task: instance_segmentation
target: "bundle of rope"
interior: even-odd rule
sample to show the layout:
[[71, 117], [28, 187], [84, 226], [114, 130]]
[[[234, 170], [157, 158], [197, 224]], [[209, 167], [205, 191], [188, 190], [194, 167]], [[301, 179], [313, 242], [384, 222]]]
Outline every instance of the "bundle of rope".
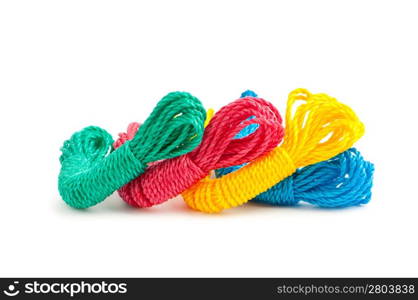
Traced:
[[189, 93], [181, 92], [174, 92], [165, 96], [156, 106], [149, 117], [130, 140], [113, 151], [112, 147], [113, 139], [108, 132], [98, 127], [91, 126], [73, 134], [71, 138], [65, 142], [61, 149], [62, 153], [60, 157], [61, 169], [58, 180], [59, 191], [64, 201], [70, 206], [77, 208], [87, 208], [97, 204], [102, 201], [112, 193], [144, 172], [149, 163], [182, 155], [191, 151], [200, 144], [203, 134], [206, 113], [200, 101]]
[[[350, 148], [342, 153], [328, 160], [297, 169], [294, 174], [284, 179], [268, 190], [255, 197], [252, 201], [277, 206], [291, 206], [296, 205], [300, 202], [306, 202], [319, 207], [330, 208], [338, 208], [354, 206], [368, 203], [371, 198], [371, 190], [373, 182], [374, 165], [364, 159], [358, 150], [354, 148]], [[216, 170], [216, 176], [220, 177], [237, 170], [242, 166], [235, 166]]]
[[350, 148], [364, 133], [364, 126], [353, 111], [347, 106], [325, 94], [312, 94], [305, 89], [297, 89], [289, 94], [285, 122], [285, 135], [282, 145], [238, 170], [219, 178], [212, 179], [208, 177], [198, 182], [182, 193], [184, 200], [191, 208], [201, 211], [210, 213], [219, 212], [225, 209], [242, 205], [275, 185], [282, 180], [296, 172], [298, 168], [326, 160]]
[[[284, 179], [268, 190], [255, 197], [252, 201], [277, 206], [291, 206], [296, 205], [300, 202], [306, 202], [319, 207], [330, 208], [337, 208], [355, 206], [368, 203], [371, 198], [371, 189], [373, 185], [373, 180], [374, 166], [371, 162], [364, 160], [360, 152], [354, 148], [350, 148], [344, 152], [328, 160], [297, 169], [294, 174]], [[217, 178], [238, 170], [246, 164], [236, 166], [233, 166], [215, 170]], [[236, 137], [241, 138], [251, 133], [245, 127]], [[243, 94], [250, 94], [257, 97], [257, 94], [252, 91], [248, 90]]]
[[[140, 207], [149, 207], [163, 202], [178, 195], [186, 189], [209, 174], [212, 170], [251, 161], [275, 148], [281, 140], [283, 136], [282, 118], [276, 108], [270, 103], [263, 99], [250, 96], [238, 99], [220, 109], [212, 118], [206, 128], [201, 144], [194, 150], [188, 154], [150, 165], [146, 172], [120, 189], [119, 194], [130, 205]], [[257, 130], [241, 138], [234, 138], [243, 128], [250, 128], [256, 125]], [[122, 135], [118, 145], [122, 143], [132, 135], [129, 131], [127, 135]], [[132, 125], [129, 130], [134, 130], [137, 125]]]

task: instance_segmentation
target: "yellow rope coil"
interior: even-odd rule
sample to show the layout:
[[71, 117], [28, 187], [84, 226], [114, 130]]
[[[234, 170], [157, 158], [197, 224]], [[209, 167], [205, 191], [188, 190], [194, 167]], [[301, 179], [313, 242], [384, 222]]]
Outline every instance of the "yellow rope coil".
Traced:
[[[364, 133], [364, 126], [350, 107], [325, 94], [311, 94], [307, 89], [296, 89], [289, 94], [285, 119], [286, 131], [283, 143], [271, 152], [255, 160], [243, 168], [219, 178], [214, 179], [207, 177], [192, 186], [182, 194], [185, 201], [191, 208], [204, 212], [213, 213], [244, 204], [259, 194], [269, 189], [280, 181], [294, 173], [297, 168], [309, 165], [326, 160], [350, 148]], [[299, 102], [303, 102], [299, 105], [295, 105]]]

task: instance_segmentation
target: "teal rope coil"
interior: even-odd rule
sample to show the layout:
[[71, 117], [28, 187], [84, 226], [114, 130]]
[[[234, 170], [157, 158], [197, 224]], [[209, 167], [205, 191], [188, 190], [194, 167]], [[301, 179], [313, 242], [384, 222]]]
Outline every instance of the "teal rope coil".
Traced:
[[191, 151], [199, 145], [203, 136], [206, 113], [202, 104], [197, 98], [186, 92], [173, 92], [161, 99], [149, 117], [141, 126], [133, 139], [125, 143], [115, 151], [112, 146], [114, 140], [107, 131], [98, 127], [91, 126], [73, 134], [71, 138], [65, 142], [61, 149], [62, 153], [60, 157], [61, 169], [58, 179], [58, 187], [60, 195], [69, 206], [76, 208], [88, 208], [101, 202], [115, 191], [144, 172], [148, 163], [179, 156]]

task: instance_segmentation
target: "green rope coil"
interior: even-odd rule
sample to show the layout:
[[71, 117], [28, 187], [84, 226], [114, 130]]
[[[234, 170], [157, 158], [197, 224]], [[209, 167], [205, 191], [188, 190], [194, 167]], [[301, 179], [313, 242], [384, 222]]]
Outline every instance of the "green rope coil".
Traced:
[[87, 208], [99, 203], [118, 189], [144, 172], [148, 163], [160, 160], [167, 159], [182, 155], [191, 151], [200, 144], [203, 135], [206, 112], [200, 101], [189, 93], [181, 92], [173, 92], [164, 97], [157, 105], [147, 120], [142, 124], [134, 138], [114, 151], [112, 147], [113, 139], [108, 132], [98, 127], [91, 126], [73, 134], [71, 138], [64, 142], [60, 159], [61, 169], [58, 180], [58, 188], [61, 196], [68, 205], [75, 208]]

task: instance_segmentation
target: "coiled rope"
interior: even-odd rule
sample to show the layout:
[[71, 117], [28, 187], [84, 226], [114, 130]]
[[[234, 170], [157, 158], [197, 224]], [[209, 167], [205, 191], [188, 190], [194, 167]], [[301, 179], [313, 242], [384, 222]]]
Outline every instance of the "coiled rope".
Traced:
[[[120, 189], [119, 194], [130, 205], [140, 207], [149, 207], [163, 202], [176, 196], [195, 183], [209, 174], [211, 170], [243, 163], [250, 161], [272, 150], [281, 140], [283, 136], [282, 118], [276, 108], [269, 102], [259, 98], [249, 96], [234, 101], [220, 109], [212, 118], [206, 128], [201, 144], [194, 150], [188, 154], [150, 165], [146, 172]], [[257, 125], [257, 130], [240, 139], [234, 138], [240, 131]], [[133, 124], [129, 129], [127, 135], [122, 135], [118, 144], [122, 143], [131, 136], [134, 129]]]
[[[305, 89], [297, 89], [289, 94], [285, 122], [286, 127], [283, 144], [272, 151], [250, 163], [237, 171], [215, 179], [207, 177], [181, 193], [185, 201], [191, 208], [201, 211], [210, 213], [219, 212], [225, 209], [241, 205], [269, 189], [282, 180], [295, 172], [298, 168], [326, 160], [350, 148], [364, 133], [364, 126], [353, 111], [347, 106], [339, 102], [335, 99], [325, 94], [312, 94]], [[295, 106], [299, 102], [303, 102], [299, 106]]]
[[[291, 206], [296, 205], [300, 202], [306, 202], [319, 207], [330, 208], [338, 208], [354, 206], [368, 203], [371, 198], [371, 189], [373, 185], [373, 180], [374, 166], [371, 162], [365, 161], [358, 149], [351, 148], [328, 160], [324, 161], [298, 169], [295, 173], [281, 181], [267, 191], [256, 196], [252, 201], [276, 206]], [[220, 169], [216, 170], [217, 178], [237, 170], [241, 167], [239, 166]]]
[[65, 141], [61, 150], [62, 154], [60, 158], [61, 166], [58, 182], [59, 191], [64, 201], [69, 205], [76, 208], [85, 208], [90, 207], [102, 201], [112, 193], [144, 172], [148, 163], [179, 156], [191, 151], [200, 144], [204, 130], [203, 126], [206, 113], [200, 101], [189, 93], [181, 92], [173, 92], [164, 97], [156, 106], [150, 116], [143, 124], [131, 140], [126, 142], [116, 150], [112, 151], [113, 139], [108, 132], [98, 127], [91, 126], [73, 134], [69, 140]]

